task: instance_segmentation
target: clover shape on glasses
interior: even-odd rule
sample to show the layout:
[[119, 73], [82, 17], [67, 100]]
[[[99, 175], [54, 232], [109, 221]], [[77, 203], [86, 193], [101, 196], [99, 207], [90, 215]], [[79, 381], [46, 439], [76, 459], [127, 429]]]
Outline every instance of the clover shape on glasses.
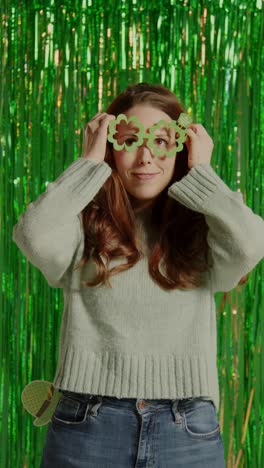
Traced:
[[[172, 157], [178, 152], [182, 151], [184, 142], [186, 141], [186, 127], [191, 123], [191, 119], [189, 115], [185, 113], [181, 113], [178, 119], [167, 122], [162, 119], [150, 128], [149, 134], [145, 132], [145, 128], [136, 116], [132, 116], [128, 117], [124, 114], [120, 114], [109, 123], [109, 127], [107, 140], [112, 143], [115, 150], [120, 151], [124, 149], [129, 152], [132, 152], [138, 146], [142, 145], [144, 138], [146, 138], [148, 147], [152, 149], [155, 156], [163, 156]], [[130, 135], [133, 138], [127, 138], [131, 141], [134, 137], [138, 137], [131, 145], [127, 145], [126, 140], [120, 145], [115, 137], [115, 135], [119, 132], [115, 127], [124, 121], [123, 127], [124, 133], [129, 127], [130, 122], [134, 123], [138, 131]], [[163, 139], [159, 134], [154, 133], [165, 129], [168, 131], [170, 137], [170, 141]], [[156, 139], [165, 141], [167, 147], [168, 146], [173, 145], [171, 149], [167, 149], [165, 146], [159, 147], [155, 142]], [[178, 136], [174, 137], [177, 132]]]

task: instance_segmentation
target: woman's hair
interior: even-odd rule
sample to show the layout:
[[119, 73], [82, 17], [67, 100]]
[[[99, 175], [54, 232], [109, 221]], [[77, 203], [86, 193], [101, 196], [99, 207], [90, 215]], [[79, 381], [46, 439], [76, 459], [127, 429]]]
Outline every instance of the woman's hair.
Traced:
[[[156, 198], [153, 204], [151, 215], [151, 220], [157, 228], [158, 235], [148, 258], [149, 268], [149, 273], [155, 282], [165, 289], [170, 290], [179, 288], [188, 289], [202, 285], [202, 273], [210, 269], [207, 239], [208, 228], [204, 215], [187, 208], [168, 195], [168, 187], [175, 182], [180, 180], [189, 172], [187, 147], [183, 145], [182, 151], [177, 154], [173, 176], [170, 182]], [[82, 219], [85, 239], [83, 256], [76, 269], [83, 267], [92, 258], [98, 267], [97, 275], [93, 281], [83, 281], [84, 286], [96, 286], [107, 283], [111, 287], [109, 280], [110, 276], [121, 272], [133, 267], [144, 255], [138, 242], [136, 220], [130, 197], [125, 188], [116, 168], [113, 152], [113, 145], [107, 139], [105, 161], [111, 167], [112, 172], [92, 201], [82, 211]], [[138, 104], [146, 104], [163, 111], [176, 121], [182, 112], [187, 113], [183, 105], [169, 89], [159, 84], [149, 84], [144, 82], [129, 86], [107, 107], [106, 112], [116, 116], [127, 111]], [[127, 262], [114, 267], [108, 270], [110, 260], [124, 256]], [[164, 265], [166, 276], [161, 273], [159, 269], [160, 261]], [[244, 284], [246, 278], [244, 276], [238, 284]], [[102, 260], [103, 255], [106, 260], [106, 266]]]

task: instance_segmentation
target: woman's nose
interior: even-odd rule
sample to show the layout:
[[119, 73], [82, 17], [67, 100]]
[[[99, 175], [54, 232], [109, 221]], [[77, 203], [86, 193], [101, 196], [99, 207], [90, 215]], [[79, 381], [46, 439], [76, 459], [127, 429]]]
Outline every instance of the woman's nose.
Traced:
[[[145, 141], [140, 145], [138, 147], [138, 151], [139, 153], [151, 155], [153, 158], [153, 153], [152, 149], [148, 147], [147, 141], [143, 140]], [[148, 150], [147, 154], [146, 151], [143, 149], [147, 149]]]
[[142, 144], [141, 142], [141, 146], [140, 144], [139, 147], [144, 146], [148, 148], [149, 150], [150, 148], [148, 146], [148, 138], [146, 138], [148, 137], [144, 138]]

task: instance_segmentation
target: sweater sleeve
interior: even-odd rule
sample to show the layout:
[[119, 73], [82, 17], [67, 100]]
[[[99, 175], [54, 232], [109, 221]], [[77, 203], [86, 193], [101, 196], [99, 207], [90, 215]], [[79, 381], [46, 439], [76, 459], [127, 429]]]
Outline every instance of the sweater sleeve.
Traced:
[[34, 201], [28, 205], [26, 212], [21, 215], [13, 228], [13, 240], [28, 260], [42, 272], [51, 287], [63, 287], [66, 274], [81, 240], [82, 219], [81, 212], [84, 208], [95, 196], [113, 171], [105, 161], [99, 163], [79, 156], [55, 181], [49, 183], [46, 190]]
[[234, 288], [242, 277], [251, 271], [264, 257], [264, 221], [261, 216], [257, 215], [244, 203], [242, 194], [231, 190], [216, 173], [209, 163], [203, 163], [194, 167], [179, 181], [171, 185], [168, 189], [168, 195], [194, 211], [204, 214], [206, 222], [209, 228], [207, 235], [207, 242], [209, 246], [209, 257], [212, 261], [211, 276], [212, 292], [226, 292]]

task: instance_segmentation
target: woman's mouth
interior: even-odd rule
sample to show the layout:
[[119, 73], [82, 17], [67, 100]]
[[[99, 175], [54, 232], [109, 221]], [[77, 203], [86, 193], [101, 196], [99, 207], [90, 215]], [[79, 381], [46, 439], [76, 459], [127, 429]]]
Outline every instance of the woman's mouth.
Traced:
[[155, 178], [159, 173], [156, 173], [152, 174], [132, 174], [140, 180], [147, 180]]

